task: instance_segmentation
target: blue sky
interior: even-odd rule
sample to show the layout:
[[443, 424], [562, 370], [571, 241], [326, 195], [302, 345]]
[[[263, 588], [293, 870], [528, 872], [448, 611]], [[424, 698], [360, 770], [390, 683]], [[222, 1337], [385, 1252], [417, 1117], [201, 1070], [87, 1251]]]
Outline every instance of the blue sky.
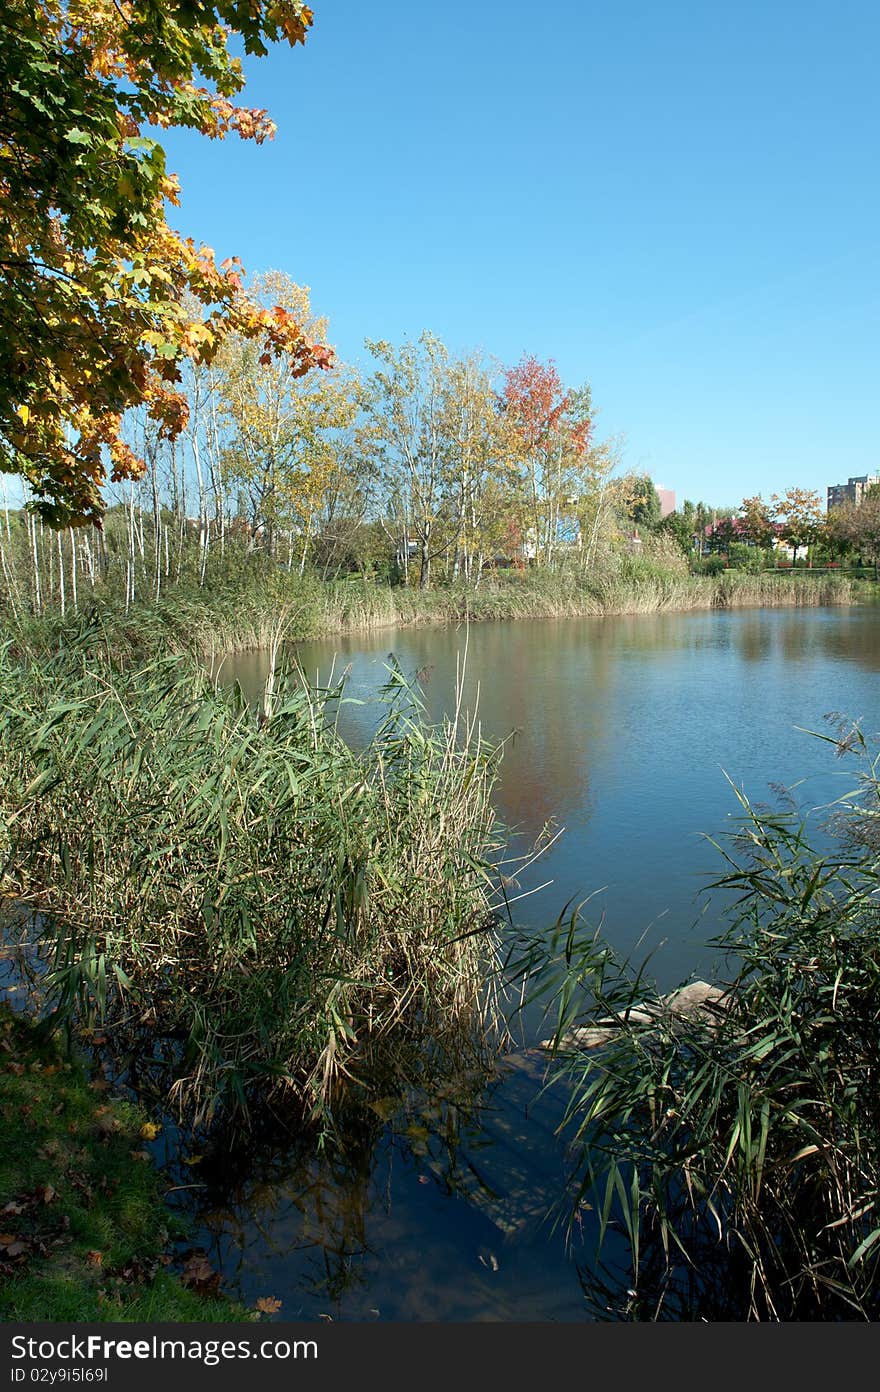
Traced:
[[314, 307], [330, 318], [330, 338], [344, 358], [362, 359], [364, 336], [400, 340], [429, 327], [455, 351], [478, 347], [509, 364], [528, 351], [555, 360], [568, 383], [592, 382], [601, 434], [625, 433], [625, 462], [685, 496], [721, 503], [795, 484], [815, 488], [880, 467], [877, 409], [880, 293], [877, 56], [880, 46], [880, 8], [874, 0], [828, 2], [657, 0], [487, 0], [456, 6], [407, 0], [314, 0], [315, 24], [305, 47], [248, 63], [247, 105], [267, 106], [280, 128], [273, 143], [213, 142], [174, 132], [166, 142], [185, 194], [175, 224], [254, 270], [281, 268], [311, 287]]

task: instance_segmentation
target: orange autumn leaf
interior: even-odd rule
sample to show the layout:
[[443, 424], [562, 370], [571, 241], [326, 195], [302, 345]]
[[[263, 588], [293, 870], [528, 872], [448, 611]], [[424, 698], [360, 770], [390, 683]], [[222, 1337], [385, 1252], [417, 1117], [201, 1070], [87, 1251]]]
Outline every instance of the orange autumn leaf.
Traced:
[[253, 340], [268, 357], [284, 356], [294, 377], [330, 364], [329, 350], [311, 342], [295, 318], [273, 315], [251, 299], [238, 257], [217, 264], [213, 250], [179, 234], [167, 223], [168, 210], [179, 202], [179, 182], [168, 170], [155, 130], [185, 126], [214, 139], [233, 134], [256, 143], [271, 139], [276, 129], [266, 110], [238, 104], [245, 77], [234, 47], [263, 55], [271, 42], [304, 43], [314, 15], [301, 0], [255, 0], [231, 7], [214, 0], [195, 6], [167, 6], [161, 26], [144, 0], [109, 5], [102, 0], [6, 0], [0, 32], [0, 63], [8, 77], [0, 110], [0, 363], [0, 467], [27, 478], [40, 516], [52, 526], [102, 524], [104, 483], [142, 477], [146, 462], [120, 438], [124, 414], [139, 406], [160, 426], [160, 437], [173, 441], [187, 425], [187, 406], [178, 388], [184, 361], [210, 362], [229, 333]]

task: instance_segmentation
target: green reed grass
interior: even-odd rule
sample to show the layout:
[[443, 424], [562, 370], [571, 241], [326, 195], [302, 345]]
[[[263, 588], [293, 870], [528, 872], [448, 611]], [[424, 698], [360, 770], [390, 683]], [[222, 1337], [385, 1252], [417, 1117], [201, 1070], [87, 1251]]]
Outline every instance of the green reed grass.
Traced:
[[[842, 812], [848, 839], [822, 855], [811, 847], [794, 811], [762, 812], [743, 802], [743, 825], [723, 852], [727, 868], [713, 887], [735, 896], [734, 919], [718, 945], [734, 956], [728, 1007], [714, 1016], [675, 1017], [645, 979], [584, 931], [577, 914], [527, 949], [514, 968], [555, 1011], [551, 1078], [568, 1092], [564, 1124], [572, 1158], [569, 1222], [581, 1224], [590, 1204], [596, 1217], [600, 1267], [584, 1285], [596, 1309], [635, 1319], [756, 1319], [877, 1318], [880, 1313], [880, 919], [876, 821], [880, 799], [875, 765]], [[584, 1048], [572, 1028], [612, 1019], [612, 1037], [598, 1047]]]
[[86, 634], [79, 644], [52, 657], [0, 658], [0, 873], [8, 902], [33, 906], [43, 938], [48, 975], [43, 982], [55, 1022], [75, 1020], [101, 1028], [116, 1048], [173, 1075], [172, 1099], [182, 1112], [206, 1122], [221, 1108], [244, 1112], [256, 1097], [288, 1098], [327, 1118], [337, 1097], [366, 1083], [381, 1051], [386, 1069], [398, 1042], [416, 1035], [436, 1049], [462, 1031], [483, 1029], [489, 1008], [485, 983], [494, 948], [490, 914], [501, 835], [489, 800], [497, 756], [460, 708], [440, 726], [429, 727], [399, 673], [391, 671], [379, 730], [366, 750], [356, 754], [336, 734], [332, 716], [338, 695], [309, 689], [297, 673], [277, 674], [267, 710], [258, 716], [238, 692], [218, 689], [196, 663], [166, 655], [128, 668], [108, 660], [99, 638]]
[[630, 614], [717, 608], [840, 605], [874, 595], [875, 586], [841, 576], [806, 572], [750, 574], [732, 571], [717, 576], [689, 575], [684, 565], [671, 566], [664, 557], [612, 555], [587, 572], [570, 563], [557, 570], [500, 571], [486, 574], [476, 589], [454, 584], [427, 591], [391, 586], [357, 576], [328, 581], [263, 569], [217, 577], [204, 589], [180, 585], [155, 602], [141, 600], [128, 612], [110, 590], [91, 598], [84, 613], [29, 619], [20, 615], [10, 632], [19, 645], [49, 647], [73, 640], [85, 621], [102, 624], [108, 645], [119, 655], [149, 655], [158, 645], [175, 652], [196, 652], [211, 659], [226, 653], [271, 647], [281, 612], [286, 615], [286, 636], [294, 640], [396, 627], [431, 625], [454, 626], [472, 622]]

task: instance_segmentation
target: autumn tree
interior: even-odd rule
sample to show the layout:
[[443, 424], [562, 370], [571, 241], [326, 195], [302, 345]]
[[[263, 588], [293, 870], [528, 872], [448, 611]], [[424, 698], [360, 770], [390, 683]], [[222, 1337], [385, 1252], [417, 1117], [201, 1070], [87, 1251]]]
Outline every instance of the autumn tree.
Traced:
[[782, 496], [773, 494], [771, 500], [775, 519], [779, 524], [779, 535], [793, 548], [793, 563], [796, 563], [798, 551], [803, 547], [809, 547], [819, 536], [824, 520], [820, 495], [813, 490], [794, 487], [788, 489]]
[[841, 560], [858, 549], [859, 540], [858, 516], [859, 510], [853, 502], [846, 502], [828, 511], [822, 534], [822, 541], [828, 552]]
[[[326, 495], [335, 485], [340, 462], [336, 434], [350, 427], [359, 407], [358, 387], [352, 373], [339, 367], [317, 374], [302, 375], [296, 355], [260, 353], [259, 346], [237, 332], [229, 337], [216, 360], [216, 386], [225, 433], [222, 460], [228, 484], [245, 501], [252, 538], [262, 537], [267, 553], [274, 556], [279, 532], [287, 534], [290, 565], [295, 537], [300, 571], [304, 569], [316, 522]], [[274, 303], [304, 328], [309, 339], [326, 337], [327, 321], [312, 315], [308, 288], [298, 285], [281, 272], [272, 272], [254, 278], [250, 288], [255, 304]]]
[[771, 506], [759, 495], [743, 498], [739, 515], [740, 525], [739, 529], [741, 538], [764, 550], [771, 546], [776, 536], [776, 529], [771, 512]]
[[387, 513], [398, 534], [391, 538], [401, 549], [404, 571], [408, 573], [410, 540], [415, 542], [418, 552], [419, 588], [429, 587], [432, 562], [445, 551], [449, 539], [442, 527], [447, 500], [445, 488], [451, 447], [445, 403], [448, 351], [437, 337], [426, 330], [415, 343], [406, 342], [398, 349], [385, 340], [365, 342], [377, 365], [367, 383], [367, 407], [372, 420], [379, 462], [384, 471]]
[[874, 485], [867, 492], [856, 511], [856, 529], [855, 533], [856, 543], [861, 553], [873, 562], [876, 579], [880, 565], [880, 487]]
[[632, 478], [629, 514], [635, 524], [651, 528], [656, 527], [661, 519], [661, 504], [653, 481], [648, 475], [636, 475]]
[[479, 583], [484, 556], [519, 548], [510, 545], [513, 532], [521, 540], [522, 526], [516, 490], [517, 478], [508, 426], [493, 384], [493, 374], [475, 353], [447, 364], [442, 387], [442, 427], [448, 443], [444, 456], [444, 494], [447, 499], [454, 578], [461, 573], [466, 580]]
[[502, 403], [523, 468], [535, 560], [551, 560], [563, 511], [576, 500], [578, 466], [589, 447], [592, 431], [591, 397], [589, 387], [574, 391], [565, 388], [554, 362], [543, 364], [533, 355], [525, 355], [518, 365], [506, 371]]
[[609, 550], [618, 532], [617, 512], [623, 499], [625, 487], [620, 479], [615, 480], [612, 476], [620, 463], [623, 446], [623, 438], [616, 436], [597, 442], [591, 442], [586, 450], [575, 452], [576, 467], [569, 481], [575, 501], [572, 507], [578, 526], [578, 547], [582, 567], [587, 571], [593, 566], [600, 552]]
[[848, 503], [832, 509], [828, 515], [824, 535], [829, 547], [835, 554], [842, 555], [855, 550], [861, 559], [873, 563], [876, 577], [880, 563], [880, 486], [874, 485], [868, 490], [859, 504]]
[[25, 476], [42, 517], [56, 526], [100, 521], [107, 468], [114, 479], [136, 478], [146, 466], [121, 433], [124, 412], [143, 404], [165, 439], [177, 436], [186, 424], [186, 400], [179, 390], [180, 364], [187, 358], [208, 363], [230, 330], [256, 342], [258, 355], [283, 354], [291, 372], [301, 375], [330, 358], [308, 340], [298, 319], [284, 309], [257, 305], [245, 295], [239, 265], [233, 258], [217, 266], [213, 251], [175, 233], [167, 222], [167, 207], [177, 203], [178, 185], [166, 168], [164, 149], [146, 128], [189, 127], [217, 139], [231, 132], [260, 143], [275, 131], [266, 113], [234, 104], [245, 83], [241, 62], [230, 49], [236, 39], [248, 54], [264, 54], [270, 41], [304, 42], [313, 14], [301, 0], [199, 0], [199, 4], [153, 0], [5, 0], [0, 17], [0, 410], [0, 469]]

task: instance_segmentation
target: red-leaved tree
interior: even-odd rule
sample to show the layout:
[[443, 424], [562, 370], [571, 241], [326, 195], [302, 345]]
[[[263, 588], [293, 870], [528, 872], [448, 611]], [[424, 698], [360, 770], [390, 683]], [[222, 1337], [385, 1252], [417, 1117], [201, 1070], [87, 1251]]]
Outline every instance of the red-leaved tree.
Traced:
[[573, 503], [578, 489], [578, 466], [588, 453], [592, 432], [591, 395], [589, 386], [578, 390], [566, 389], [553, 361], [543, 364], [533, 355], [526, 354], [517, 365], [505, 371], [503, 406], [523, 468], [529, 526], [536, 560], [550, 561], [558, 533], [558, 525], [564, 509]]

